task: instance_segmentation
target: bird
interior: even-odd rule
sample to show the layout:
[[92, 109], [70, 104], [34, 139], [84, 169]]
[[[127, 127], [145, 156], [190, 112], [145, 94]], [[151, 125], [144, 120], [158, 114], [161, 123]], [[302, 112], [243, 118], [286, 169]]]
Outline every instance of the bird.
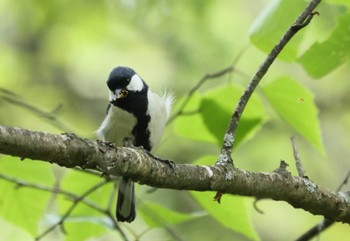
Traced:
[[[106, 116], [97, 131], [98, 137], [105, 141], [113, 143], [119, 146], [123, 146], [125, 141], [131, 142], [133, 146], [142, 147], [150, 153], [153, 148], [159, 144], [160, 140], [168, 119], [173, 101], [172, 94], [166, 93], [162, 96], [153, 92], [146, 83], [132, 68], [124, 66], [118, 66], [111, 71], [107, 80], [107, 84], [109, 91], [109, 103], [107, 107]], [[116, 219], [120, 222], [132, 222], [136, 216], [134, 183], [129, 177], [123, 176], [119, 177], [118, 194], [116, 210]]]

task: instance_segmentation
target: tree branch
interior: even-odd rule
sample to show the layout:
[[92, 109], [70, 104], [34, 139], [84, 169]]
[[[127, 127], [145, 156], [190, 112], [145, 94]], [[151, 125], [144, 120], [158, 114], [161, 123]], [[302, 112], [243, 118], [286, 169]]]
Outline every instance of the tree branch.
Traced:
[[68, 132], [72, 130], [63, 122], [54, 115], [61, 109], [63, 105], [61, 103], [50, 112], [47, 112], [35, 106], [30, 104], [25, 100], [24, 100], [18, 95], [6, 89], [0, 87], [0, 99], [1, 99], [6, 102], [19, 107], [26, 109], [30, 111], [35, 115], [41, 118], [43, 118], [47, 120], [53, 126], [59, 129], [59, 130]]
[[240, 98], [231, 117], [231, 119], [228, 125], [224, 139], [224, 143], [221, 150], [221, 153], [217, 162], [218, 164], [233, 163], [231, 155], [234, 143], [234, 139], [238, 124], [242, 114], [249, 100], [255, 89], [274, 61], [293, 36], [300, 30], [309, 24], [315, 14], [318, 15], [318, 13], [313, 13], [313, 11], [316, 7], [322, 0], [312, 0], [309, 4], [304, 10], [281, 38], [277, 44], [276, 44], [262, 64], [260, 66], [255, 74], [251, 80], [248, 84], [243, 94]]
[[71, 213], [79, 203], [80, 202], [86, 197], [107, 183], [106, 179], [105, 181], [104, 179], [103, 181], [95, 185], [90, 188], [80, 196], [76, 196], [78, 197], [74, 198], [73, 203], [70, 207], [64, 214], [57, 223], [52, 225], [39, 235], [37, 236], [35, 240], [37, 241], [40, 240], [49, 233], [57, 227], [60, 226], [64, 233], [66, 233], [64, 226], [64, 224], [65, 220], [69, 217]]
[[[178, 116], [182, 115], [187, 114], [184, 110], [187, 105], [193, 96], [193, 95], [204, 83], [210, 79], [212, 79], [220, 77], [228, 73], [232, 73], [231, 72], [236, 69], [232, 66], [227, 67], [217, 72], [209, 74], [207, 74], [200, 79], [196, 84], [196, 85], [191, 88], [193, 89], [190, 89], [185, 98], [185, 99], [179, 108], [169, 119], [167, 123], [168, 124], [169, 124], [175, 120]], [[196, 113], [198, 112], [193, 112]]]
[[[47, 192], [54, 193], [66, 196], [70, 200], [72, 200], [73, 204], [60, 219], [57, 223], [53, 225], [48, 228], [35, 239], [39, 240], [45, 236], [54, 229], [59, 226], [63, 226], [64, 221], [65, 221], [78, 203], [80, 202], [101, 213], [105, 214], [113, 224], [114, 228], [119, 232], [124, 241], [128, 240], [125, 234], [118, 224], [111, 212], [111, 208], [109, 204], [105, 209], [101, 207], [95, 203], [85, 198], [90, 194], [90, 193], [98, 188], [100, 184], [98, 186], [94, 186], [87, 191], [85, 195], [80, 196], [68, 191], [66, 191], [56, 187], [49, 187], [47, 186], [29, 182], [8, 176], [4, 174], [0, 173], [0, 178], [7, 181], [15, 184], [19, 186], [19, 187], [36, 189]], [[115, 194], [113, 191], [110, 195]], [[109, 181], [105, 181], [106, 184]]]
[[[329, 227], [335, 223], [335, 220], [327, 218], [324, 218], [321, 222], [310, 229], [299, 237], [296, 241], [306, 241], [310, 240], [314, 237], [318, 235]], [[343, 181], [337, 189], [337, 192], [339, 192], [344, 185], [347, 184], [348, 181], [350, 176], [350, 171], [349, 171]]]
[[270, 173], [245, 171], [230, 165], [222, 165], [204, 166], [185, 164], [179, 164], [172, 167], [156, 160], [141, 148], [116, 147], [112, 144], [99, 141], [92, 141], [69, 134], [52, 134], [27, 130], [23, 129], [0, 126], [0, 153], [19, 157], [45, 161], [67, 167], [73, 167], [77, 166], [101, 171], [107, 175], [114, 175], [129, 176], [133, 181], [155, 187], [182, 190], [211, 191], [261, 198], [268, 198], [287, 202], [296, 208], [301, 208], [315, 215], [321, 215], [333, 220], [350, 223], [350, 192], [333, 192], [319, 186], [307, 179], [293, 176], [284, 168], [281, 172], [277, 170]]
[[293, 137], [290, 138], [293, 150], [293, 154], [295, 159], [295, 162], [298, 174], [301, 177], [305, 177], [305, 171], [302, 164], [301, 159], [299, 155], [298, 149], [296, 143], [295, 137], [291, 136]]

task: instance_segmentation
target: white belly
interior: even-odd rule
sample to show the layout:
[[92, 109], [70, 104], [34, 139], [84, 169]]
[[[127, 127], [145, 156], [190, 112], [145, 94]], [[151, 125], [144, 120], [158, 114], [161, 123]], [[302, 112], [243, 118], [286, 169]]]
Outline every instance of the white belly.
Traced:
[[111, 106], [106, 117], [101, 125], [97, 131], [98, 136], [105, 141], [113, 142], [118, 146], [123, 146], [123, 142], [124, 138], [128, 137], [133, 139], [132, 132], [133, 129], [136, 124], [136, 119], [134, 115], [115, 106]]
[[151, 116], [150, 122], [148, 126], [148, 128], [151, 134], [150, 138], [150, 142], [152, 147], [156, 147], [159, 143], [167, 120], [167, 115], [168, 115], [165, 104], [164, 100], [156, 94], [151, 91], [148, 91], [148, 101], [149, 101], [148, 105], [148, 110], [147, 114]]

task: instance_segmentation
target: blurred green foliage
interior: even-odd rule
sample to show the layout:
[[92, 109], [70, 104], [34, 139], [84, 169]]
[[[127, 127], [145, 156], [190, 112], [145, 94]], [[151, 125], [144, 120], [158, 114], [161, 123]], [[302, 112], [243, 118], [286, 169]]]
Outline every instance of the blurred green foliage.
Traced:
[[321, 153], [324, 153], [324, 149], [322, 141], [320, 127], [318, 119], [318, 111], [313, 99], [312, 93], [299, 84], [294, 80], [289, 77], [281, 77], [266, 85], [263, 89], [264, 93], [275, 110], [279, 115], [302, 135], [319, 149]]
[[[231, 83], [229, 84], [222, 84], [217, 88], [213, 88], [209, 91], [203, 93], [201, 97], [196, 97], [192, 99], [184, 110], [184, 113], [193, 113], [190, 115], [185, 115], [178, 117], [175, 128], [177, 134], [191, 140], [214, 143], [220, 147], [223, 143], [223, 135], [226, 131], [227, 125], [231, 117], [233, 109], [232, 103], [237, 103], [241, 93], [245, 90], [240, 86]], [[254, 95], [249, 102], [240, 123], [235, 140], [235, 145], [238, 145], [242, 141], [257, 132], [262, 125], [264, 118], [264, 110], [261, 100]], [[192, 129], [194, 125], [196, 128]]]
[[347, 13], [342, 16], [340, 16], [336, 27], [328, 39], [320, 43], [316, 43], [307, 51], [300, 57], [299, 61], [310, 75], [316, 78], [319, 78], [327, 74], [337, 68], [341, 65], [349, 61], [350, 57], [350, 51], [348, 46], [350, 46], [350, 29], [349, 25], [350, 19], [350, 13]]
[[[231, 73], [208, 81], [193, 96], [184, 110], [193, 114], [180, 116], [168, 126], [161, 145], [155, 153], [182, 164], [206, 160], [206, 164], [214, 163], [219, 152], [227, 122], [243, 89], [269, 51], [307, 3], [303, 1], [264, 0], [258, 1], [210, 1], [206, 0], [178, 1], [142, 1], [112, 0], [98, 1], [26, 0], [20, 1], [0, 0], [0, 124], [57, 133], [69, 131], [88, 138], [95, 138], [94, 133], [104, 117], [108, 94], [105, 82], [110, 70], [117, 65], [126, 65], [134, 68], [157, 93], [166, 90], [174, 92], [177, 98], [175, 109], [182, 105], [183, 97], [204, 75], [220, 70], [235, 63], [235, 70]], [[294, 174], [292, 149], [289, 140], [290, 135], [297, 135], [300, 153], [308, 176], [318, 184], [336, 190], [349, 168], [350, 100], [348, 93], [349, 59], [349, 0], [327, 0], [318, 7], [319, 15], [291, 41], [265, 77], [250, 101], [240, 123], [233, 157], [238, 167], [254, 171], [273, 171], [282, 158], [290, 164], [289, 168]], [[138, 186], [137, 195], [138, 217], [134, 223], [120, 225], [131, 240], [285, 240], [294, 239], [322, 219], [300, 210], [296, 210], [285, 204], [266, 200], [257, 203], [266, 215], [262, 215], [251, 209], [254, 199], [223, 195], [221, 205], [211, 200], [215, 193], [191, 193], [183, 191], [161, 190], [149, 193], [149, 187]], [[71, 207], [72, 201], [62, 196], [15, 185], [0, 179], [0, 240], [27, 240], [41, 233], [54, 223]], [[0, 155], [0, 172], [26, 181], [48, 186], [54, 186], [79, 195], [100, 181], [99, 177], [38, 162], [24, 161]], [[123, 240], [107, 217], [80, 202], [65, 223], [66, 236], [56, 230], [42, 240]], [[111, 195], [114, 186], [109, 183], [90, 195], [89, 201], [106, 209], [117, 198]], [[322, 234], [322, 240], [342, 240], [350, 235], [348, 225], [336, 224]]]

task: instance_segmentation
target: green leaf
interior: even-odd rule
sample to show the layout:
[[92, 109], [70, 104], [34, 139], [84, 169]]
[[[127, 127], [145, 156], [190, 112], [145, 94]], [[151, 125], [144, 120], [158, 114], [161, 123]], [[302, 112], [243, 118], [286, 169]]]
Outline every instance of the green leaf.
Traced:
[[[236, 104], [239, 98], [243, 92], [243, 88], [232, 84], [227, 84], [204, 93], [201, 97], [197, 94], [194, 99], [190, 101], [189, 106], [186, 111], [200, 110], [198, 114], [178, 117], [176, 124], [176, 130], [179, 135], [193, 140], [210, 142], [220, 145], [222, 144], [224, 134]], [[239, 124], [236, 137], [236, 145], [243, 140], [246, 140], [255, 134], [261, 126], [264, 120], [264, 111], [263, 106], [260, 100], [257, 96], [253, 95], [248, 104]]]
[[[281, 0], [276, 0], [271, 3], [269, 7], [263, 11], [261, 15], [257, 18], [251, 29], [250, 38], [251, 42], [257, 47], [264, 52], [269, 53], [274, 46], [279, 40], [289, 27], [293, 23], [300, 13], [305, 7], [307, 3], [303, 0], [295, 0], [291, 1]], [[297, 57], [297, 53], [299, 45], [302, 40], [303, 36], [303, 32], [300, 32], [293, 38], [283, 50], [279, 56], [282, 59], [288, 61], [293, 61]]]
[[[184, 110], [184, 112], [196, 113], [197, 114], [186, 115], [182, 115], [177, 118], [175, 124], [175, 130], [177, 134], [181, 136], [192, 140], [199, 141], [215, 143], [216, 140], [214, 136], [209, 132], [207, 130], [199, 112], [200, 105], [202, 97], [199, 93], [195, 93], [190, 101]], [[181, 106], [183, 99], [179, 101], [178, 106]]]
[[157, 204], [148, 202], [144, 202], [141, 207], [140, 206], [138, 210], [147, 224], [151, 227], [164, 227], [165, 225], [182, 223], [193, 219], [205, 215], [205, 213], [198, 213], [200, 212], [193, 213], [187, 214], [189, 213], [181, 213], [164, 207], [164, 206]]
[[[246, 205], [246, 198], [238, 196], [228, 195], [223, 195], [220, 204], [214, 201], [215, 192], [190, 192], [193, 196], [202, 207], [214, 218], [220, 223], [224, 226], [253, 240], [260, 240], [255, 230], [251, 219], [248, 213], [249, 210]], [[208, 156], [203, 158], [196, 162], [196, 164], [201, 165], [211, 165], [212, 161], [216, 159], [215, 157]]]
[[[244, 90], [242, 88], [232, 84], [228, 84], [226, 85], [206, 92], [201, 102], [200, 108], [203, 121], [207, 129], [215, 138], [217, 143], [221, 146], [224, 134], [225, 133], [233, 111], [239, 98], [242, 94]], [[260, 100], [257, 96], [253, 96], [249, 101], [240, 121], [235, 139], [235, 144], [238, 145], [242, 140], [247, 139], [257, 132], [257, 131], [262, 125], [264, 118], [263, 106]]]
[[[84, 193], [95, 185], [103, 181], [101, 177], [86, 173], [78, 171], [72, 170], [68, 170], [61, 183], [61, 189], [80, 195]], [[113, 187], [113, 183], [109, 183], [96, 190], [87, 197], [87, 199], [102, 208], [106, 208], [108, 204], [110, 196], [112, 192]], [[85, 217], [87, 218], [104, 216], [105, 215], [80, 202], [75, 208], [71, 214], [71, 217]], [[72, 201], [63, 196], [59, 196], [58, 201], [59, 209], [61, 214], [66, 212], [72, 205]]]
[[[28, 232], [33, 236], [37, 235], [39, 221], [41, 220], [46, 210], [49, 198], [51, 194], [47, 192], [10, 183], [4, 180], [0, 179], [0, 214], [3, 218]], [[54, 180], [50, 164], [43, 162], [21, 161], [17, 158], [7, 156], [0, 159], [0, 172], [12, 177], [40, 185], [53, 186]]]
[[315, 146], [324, 154], [324, 148], [322, 142], [319, 120], [318, 119], [318, 109], [314, 102], [312, 93], [294, 80], [289, 77], [282, 77], [275, 80], [269, 84], [263, 87], [263, 90], [273, 108], [283, 119]]
[[[104, 214], [80, 201], [71, 213], [67, 220], [65, 222], [65, 228], [67, 228], [69, 234], [66, 238], [66, 240], [87, 240], [88, 238], [95, 237], [107, 231], [107, 228], [113, 229], [113, 224]], [[89, 190], [94, 186], [103, 181], [101, 177], [86, 173], [74, 170], [68, 170], [61, 182], [61, 188], [79, 196]], [[109, 202], [110, 196], [114, 187], [112, 183], [108, 183], [99, 188], [87, 196], [86, 199], [91, 203], [101, 209], [106, 209]], [[59, 212], [62, 216], [72, 206], [73, 202], [72, 200], [68, 199], [64, 196], [60, 195], [58, 199]], [[113, 204], [113, 208], [116, 201], [112, 200]], [[115, 199], [116, 197], [111, 198]], [[87, 231], [87, 227], [89, 227]]]
[[338, 18], [339, 20], [337, 26], [328, 39], [321, 43], [316, 43], [311, 46], [298, 60], [298, 61], [311, 76], [315, 78], [319, 78], [324, 76], [343, 64], [349, 60], [350, 54], [350, 30], [349, 26], [350, 18], [350, 12]]

